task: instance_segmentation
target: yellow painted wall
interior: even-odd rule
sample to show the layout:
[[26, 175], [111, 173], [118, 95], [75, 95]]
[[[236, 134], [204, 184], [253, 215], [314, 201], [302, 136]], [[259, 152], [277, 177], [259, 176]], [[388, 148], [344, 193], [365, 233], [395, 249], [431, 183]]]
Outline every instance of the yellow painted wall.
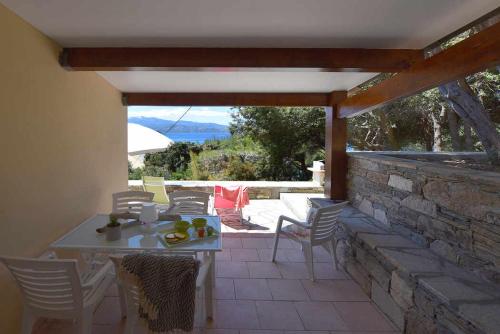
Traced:
[[[111, 193], [127, 189], [126, 112], [121, 103], [119, 92], [94, 72], [68, 72], [58, 65], [59, 46], [9, 10], [0, 5], [0, 254], [20, 256], [38, 256], [54, 240], [88, 217], [98, 212], [107, 212], [111, 207]], [[20, 325], [20, 304], [17, 289], [1, 264], [0, 268], [0, 333], [17, 333]]]

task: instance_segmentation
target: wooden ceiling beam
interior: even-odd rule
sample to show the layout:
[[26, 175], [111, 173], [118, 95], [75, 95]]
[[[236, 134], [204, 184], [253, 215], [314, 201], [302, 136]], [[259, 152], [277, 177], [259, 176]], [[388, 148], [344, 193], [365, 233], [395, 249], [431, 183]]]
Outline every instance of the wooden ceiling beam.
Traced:
[[107, 48], [64, 48], [60, 56], [60, 64], [67, 69], [78, 71], [131, 71], [135, 70], [152, 71], [176, 70], [205, 71], [231, 71], [246, 70], [288, 71], [299, 70], [309, 71], [356, 72], [398, 72], [408, 67], [414, 62], [423, 58], [423, 50], [403, 49], [364, 49], [342, 48]]
[[358, 94], [351, 96], [340, 104], [339, 117], [352, 117], [367, 112], [401, 98], [416, 94], [423, 91], [489, 68], [500, 65], [500, 22], [491, 26], [427, 59], [417, 62], [407, 69]]
[[123, 104], [129, 106], [139, 105], [156, 106], [287, 106], [291, 107], [302, 106], [329, 106], [332, 96], [336, 96], [335, 92], [330, 93], [123, 93]]

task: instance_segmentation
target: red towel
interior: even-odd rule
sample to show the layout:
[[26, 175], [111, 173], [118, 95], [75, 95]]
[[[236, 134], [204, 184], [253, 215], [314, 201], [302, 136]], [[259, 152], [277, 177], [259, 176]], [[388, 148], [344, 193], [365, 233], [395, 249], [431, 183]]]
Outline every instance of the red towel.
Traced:
[[[218, 203], [227, 203], [226, 205], [222, 206], [227, 208], [227, 204], [231, 203], [231, 207], [235, 208], [240, 209], [249, 204], [248, 188], [243, 186], [232, 187], [228, 187], [216, 186], [215, 191], [215, 207], [219, 209]], [[217, 201], [217, 197], [218, 197], [224, 201]]]

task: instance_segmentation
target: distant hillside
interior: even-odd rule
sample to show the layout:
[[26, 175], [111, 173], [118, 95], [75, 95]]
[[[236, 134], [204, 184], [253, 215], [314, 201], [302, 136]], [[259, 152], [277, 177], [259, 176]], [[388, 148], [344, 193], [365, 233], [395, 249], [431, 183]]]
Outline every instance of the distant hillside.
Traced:
[[[204, 123], [185, 121], [180, 121], [169, 133], [191, 133], [195, 132], [200, 133], [217, 133], [219, 132], [224, 133], [228, 133], [228, 127], [223, 125], [212, 123]], [[128, 123], [134, 123], [139, 124], [157, 131], [163, 134], [176, 122], [173, 121], [150, 117], [132, 117], [128, 119]]]

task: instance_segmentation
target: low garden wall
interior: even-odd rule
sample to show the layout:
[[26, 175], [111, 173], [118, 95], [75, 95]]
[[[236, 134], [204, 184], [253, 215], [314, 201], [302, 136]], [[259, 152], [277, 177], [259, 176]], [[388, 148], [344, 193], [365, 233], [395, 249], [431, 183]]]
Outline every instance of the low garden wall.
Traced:
[[[215, 185], [230, 186], [242, 185], [248, 187], [249, 195], [250, 199], [280, 199], [280, 193], [323, 193], [323, 187], [316, 182], [308, 181], [165, 181], [166, 192], [168, 193], [179, 190], [185, 190], [200, 191], [212, 193]], [[138, 180], [129, 180], [128, 190], [143, 190], [142, 181]]]
[[[456, 155], [436, 154], [386, 153], [349, 153], [348, 197], [354, 207], [374, 218], [380, 223], [424, 246], [459, 266], [469, 270], [490, 281], [500, 284], [500, 173], [452, 167], [436, 162], [428, 162], [452, 158], [466, 158], [479, 161], [485, 158], [482, 154]], [[410, 160], [411, 158], [418, 159], [424, 157], [425, 161]]]

